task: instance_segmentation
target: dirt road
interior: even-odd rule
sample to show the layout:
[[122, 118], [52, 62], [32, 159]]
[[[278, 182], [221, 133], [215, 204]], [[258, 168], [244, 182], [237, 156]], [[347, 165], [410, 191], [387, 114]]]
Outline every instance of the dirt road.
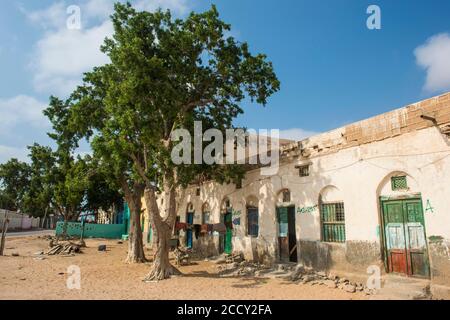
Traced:
[[[6, 256], [0, 257], [0, 299], [99, 299], [192, 299], [196, 300], [223, 299], [367, 299], [363, 293], [349, 293], [336, 289], [330, 289], [324, 286], [303, 285], [283, 280], [250, 278], [223, 278], [218, 276], [215, 263], [205, 261], [195, 261], [193, 265], [180, 267], [185, 276], [154, 283], [144, 283], [142, 280], [150, 269], [151, 264], [129, 265], [124, 263], [128, 243], [121, 244], [112, 240], [86, 240], [87, 246], [81, 254], [71, 257], [51, 256], [42, 260], [36, 257], [36, 253], [46, 249], [48, 242], [42, 238], [34, 237], [12, 238], [8, 239], [5, 252]], [[67, 289], [68, 266], [79, 266], [81, 273], [81, 289]], [[107, 244], [108, 252], [97, 251], [98, 244]], [[12, 256], [13, 252], [20, 256]], [[150, 251], [145, 252], [150, 257]]]

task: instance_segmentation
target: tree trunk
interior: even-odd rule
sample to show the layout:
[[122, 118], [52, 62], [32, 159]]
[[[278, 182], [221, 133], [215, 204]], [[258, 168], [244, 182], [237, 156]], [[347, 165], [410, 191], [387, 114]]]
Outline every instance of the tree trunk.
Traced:
[[[166, 279], [173, 275], [181, 275], [180, 271], [170, 263], [169, 258], [170, 243], [173, 227], [171, 216], [175, 213], [169, 210], [168, 215], [164, 221], [159, 213], [159, 210], [156, 200], [155, 191], [147, 188], [144, 196], [148, 210], [152, 217], [152, 222], [155, 228], [157, 234], [156, 245], [156, 250], [154, 254], [154, 258], [152, 270], [150, 272], [143, 281], [157, 281]], [[169, 194], [169, 199], [167, 207], [171, 209], [175, 209], [171, 205], [171, 199], [174, 198], [174, 194]], [[172, 189], [170, 192], [174, 192]]]
[[45, 212], [44, 217], [42, 221], [41, 226], [42, 230], [44, 228], [45, 220], [47, 216], [48, 210], [48, 205], [45, 210]]
[[129, 243], [128, 252], [126, 260], [127, 263], [143, 263], [147, 261], [145, 257], [141, 224], [140, 220], [141, 214], [141, 195], [137, 195], [132, 197], [127, 201], [130, 209], [130, 222]]
[[5, 246], [5, 242], [6, 234], [8, 228], [9, 222], [9, 220], [5, 214], [5, 219], [2, 228], [2, 232], [0, 242], [0, 256], [3, 256]]

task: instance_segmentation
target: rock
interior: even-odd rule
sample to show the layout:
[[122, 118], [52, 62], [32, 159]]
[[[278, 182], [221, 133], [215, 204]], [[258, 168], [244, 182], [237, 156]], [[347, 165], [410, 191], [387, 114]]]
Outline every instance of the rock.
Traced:
[[363, 292], [367, 295], [372, 295], [373, 294], [372, 290], [366, 287], [364, 287]]
[[356, 292], [356, 288], [355, 286], [350, 284], [347, 284], [343, 286], [343, 290], [347, 292], [352, 293]]
[[327, 277], [329, 278], [327, 279], [334, 280], [338, 280], [338, 278], [335, 274], [331, 273], [329, 273]]
[[123, 244], [123, 241], [118, 241], [117, 244]]
[[13, 257], [18, 257], [19, 255], [19, 253], [15, 252], [13, 253], [12, 254]]
[[305, 268], [305, 273], [312, 274], [314, 274], [314, 269], [310, 267], [305, 267], [304, 270]]
[[282, 264], [279, 264], [277, 268], [277, 271], [286, 271], [286, 266]]
[[295, 266], [294, 271], [300, 273], [298, 274], [302, 273], [300, 274], [306, 273], [306, 271], [304, 266], [300, 264], [299, 264]]
[[318, 272], [316, 274], [321, 277], [325, 278], [326, 277], [326, 273], [322, 271]]
[[331, 280], [326, 280], [322, 282], [324, 283], [323, 284], [327, 286], [327, 287], [332, 289], [336, 288], [337, 285], [336, 285], [335, 281]]
[[340, 278], [339, 281], [339, 283], [345, 283], [350, 281], [345, 278]]
[[44, 251], [37, 251], [39, 252], [35, 252], [34, 255], [43, 255], [44, 253]]
[[213, 262], [216, 264], [225, 264], [226, 262], [226, 258], [223, 256], [221, 256]]
[[311, 275], [305, 275], [303, 278], [302, 283], [304, 283], [304, 284], [312, 281], [316, 278], [315, 277]]
[[107, 248], [106, 245], [99, 245], [98, 247], [98, 251], [105, 252]]
[[39, 256], [32, 259], [36, 260], [43, 260], [47, 259], [43, 256]]

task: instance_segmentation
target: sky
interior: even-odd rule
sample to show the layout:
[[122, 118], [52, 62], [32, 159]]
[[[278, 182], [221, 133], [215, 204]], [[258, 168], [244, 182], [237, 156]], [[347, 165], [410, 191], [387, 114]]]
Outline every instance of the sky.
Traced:
[[[253, 53], [265, 53], [273, 64], [282, 89], [270, 98], [265, 107], [247, 102], [242, 103], [245, 113], [236, 120], [236, 125], [256, 129], [280, 129], [282, 137], [299, 140], [310, 135], [326, 131], [440, 94], [450, 90], [450, 0], [373, 0], [369, 1], [361, 0], [216, 0], [133, 0], [132, 4], [141, 10], [169, 9], [178, 17], [184, 17], [192, 11], [204, 11], [215, 3], [223, 20], [232, 26], [231, 35], [239, 40], [248, 42]], [[83, 73], [109, 61], [98, 49], [104, 38], [113, 32], [108, 18], [112, 9], [112, 0], [13, 0], [3, 2], [0, 12], [0, 164], [13, 157], [26, 161], [27, 146], [37, 142], [44, 145], [53, 145], [46, 134], [52, 127], [41, 111], [46, 107], [50, 94], [64, 98], [79, 84]], [[368, 29], [367, 21], [374, 13], [366, 11], [371, 4], [380, 8], [380, 29]], [[80, 7], [81, 29], [67, 28], [67, 21], [73, 17], [73, 5]], [[89, 147], [83, 144], [79, 152], [89, 152]]]

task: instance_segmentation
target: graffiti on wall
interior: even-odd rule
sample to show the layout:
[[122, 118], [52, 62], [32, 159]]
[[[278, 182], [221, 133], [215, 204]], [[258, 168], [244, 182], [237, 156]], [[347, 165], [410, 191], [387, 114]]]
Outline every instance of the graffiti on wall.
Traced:
[[427, 199], [426, 210], [425, 208], [425, 213], [434, 213], [434, 208], [433, 208], [429, 199]]
[[241, 224], [241, 220], [240, 215], [241, 217], [241, 211], [239, 210], [234, 210], [233, 208], [232, 213], [232, 219], [233, 225], [236, 225], [237, 226]]
[[318, 206], [319, 205], [313, 205], [315, 206], [299, 207], [297, 209], [297, 213], [301, 214], [308, 213], [313, 213], [317, 210]]

